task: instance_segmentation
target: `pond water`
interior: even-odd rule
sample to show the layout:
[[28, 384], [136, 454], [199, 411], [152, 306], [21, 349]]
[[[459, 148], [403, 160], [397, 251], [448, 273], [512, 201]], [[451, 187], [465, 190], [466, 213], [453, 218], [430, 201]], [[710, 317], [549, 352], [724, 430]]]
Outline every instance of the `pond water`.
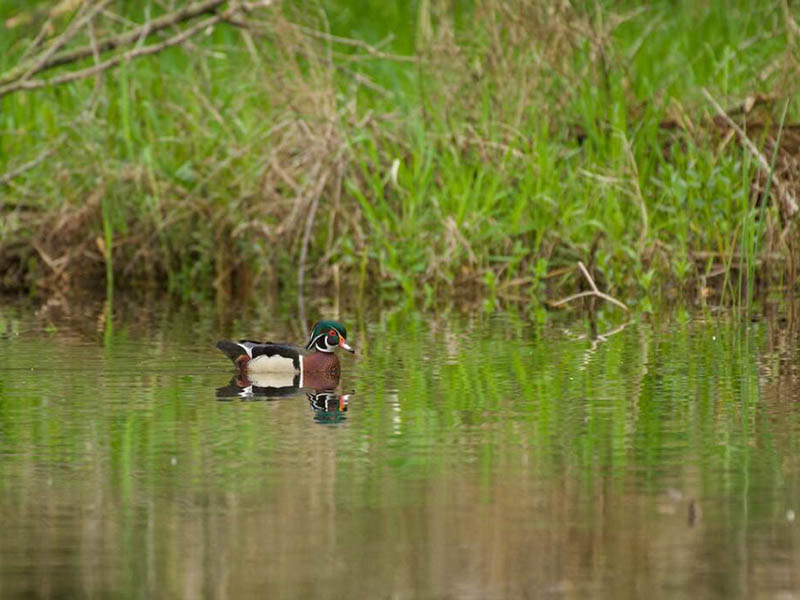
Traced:
[[357, 355], [342, 354], [342, 377], [335, 391], [302, 390], [298, 395], [266, 398], [233, 377], [229, 361], [213, 347], [218, 336], [261, 335], [303, 342], [307, 334], [296, 318], [273, 312], [232, 319], [199, 310], [157, 308], [111, 312], [71, 306], [33, 308], [7, 304], [0, 309], [0, 597], [353, 598], [700, 597], [800, 598], [800, 415], [796, 327], [781, 320], [742, 321], [729, 314], [688, 314], [609, 325], [610, 335], [591, 341], [584, 320], [538, 326], [511, 314], [487, 317], [435, 316], [399, 311], [365, 315], [342, 314]]

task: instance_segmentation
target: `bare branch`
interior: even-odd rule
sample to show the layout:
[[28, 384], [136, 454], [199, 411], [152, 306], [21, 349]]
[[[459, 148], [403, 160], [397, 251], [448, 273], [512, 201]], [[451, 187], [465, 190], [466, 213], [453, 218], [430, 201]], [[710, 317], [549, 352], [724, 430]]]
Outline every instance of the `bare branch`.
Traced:
[[8, 183], [13, 179], [25, 172], [34, 168], [46, 159], [58, 146], [62, 138], [55, 144], [47, 148], [35, 158], [11, 170], [0, 176], [0, 186], [9, 184]]
[[0, 97], [19, 90], [31, 90], [53, 85], [58, 85], [90, 77], [130, 60], [157, 53], [169, 47], [180, 44], [199, 32], [214, 25], [223, 19], [223, 15], [215, 15], [181, 31], [180, 33], [157, 44], [139, 47], [113, 57], [90, 67], [66, 73], [62, 75], [48, 79], [27, 80], [23, 79], [14, 82], [0, 88]]
[[[99, 11], [103, 10], [110, 0], [101, 0], [85, 14], [74, 20], [63, 34], [40, 55], [0, 76], [0, 97], [19, 90], [30, 90], [52, 85], [57, 85], [93, 76], [127, 61], [160, 52], [164, 49], [184, 42], [197, 33], [222, 21], [229, 21], [239, 12], [270, 6], [275, 0], [263, 0], [247, 3], [231, 2], [229, 8], [222, 12], [215, 12], [229, 0], [201, 0], [117, 35], [99, 40], [90, 39], [91, 44], [55, 54], [57, 50], [74, 37], [80, 28], [90, 24]], [[216, 13], [210, 17], [185, 29], [162, 42], [146, 46], [139, 46], [101, 62], [97, 60], [100, 53], [136, 43], [140, 44], [151, 33], [165, 29], [207, 13]], [[82, 60], [91, 56], [95, 57], [95, 65], [47, 79], [30, 80], [31, 76], [55, 67]]]
[[557, 307], [583, 297], [594, 296], [602, 299], [616, 305], [628, 313], [629, 309], [625, 304], [609, 295], [599, 291], [593, 279], [584, 265], [581, 260], [577, 262], [578, 266], [590, 285], [591, 290], [578, 293], [572, 295], [557, 301], [550, 302], [550, 306]]
[[704, 95], [718, 113], [725, 121], [737, 134], [741, 142], [755, 158], [757, 163], [767, 177], [772, 177], [772, 181], [778, 192], [778, 198], [783, 206], [784, 212], [787, 217], [793, 217], [800, 209], [794, 196], [786, 185], [778, 176], [771, 167], [769, 162], [738, 124], [733, 120], [704, 87], [702, 91]]
[[[102, 53], [136, 42], [141, 38], [204, 14], [213, 12], [228, 0], [206, 0], [201, 2], [194, 3], [174, 12], [164, 15], [119, 35], [102, 39], [97, 42], [97, 51]], [[41, 71], [90, 57], [94, 53], [91, 45], [59, 53], [54, 56], [42, 66]]]
[[73, 38], [78, 32], [83, 27], [94, 18], [96, 14], [102, 10], [109, 4], [111, 0], [101, 0], [91, 8], [84, 14], [77, 16], [67, 27], [39, 56], [21, 64], [16, 68], [0, 77], [0, 83], [4, 83], [18, 79], [26, 80], [41, 70], [42, 68], [52, 56], [56, 52]]

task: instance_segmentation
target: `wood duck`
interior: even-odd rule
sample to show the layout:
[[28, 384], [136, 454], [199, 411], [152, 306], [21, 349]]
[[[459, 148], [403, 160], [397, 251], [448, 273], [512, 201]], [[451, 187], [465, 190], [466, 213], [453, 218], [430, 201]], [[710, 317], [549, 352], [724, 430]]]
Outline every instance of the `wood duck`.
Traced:
[[225, 340], [218, 341], [216, 346], [231, 359], [241, 372], [252, 373], [299, 374], [299, 387], [304, 387], [303, 382], [306, 374], [325, 374], [338, 376], [340, 369], [339, 360], [334, 351], [337, 346], [353, 354], [355, 350], [346, 343], [346, 328], [342, 324], [335, 321], [326, 320], [317, 322], [312, 330], [309, 341], [304, 348], [283, 343], [262, 342], [243, 340], [236, 342]]
[[348, 409], [348, 404], [351, 394], [337, 394], [335, 390], [315, 390], [315, 393], [307, 393], [310, 405], [314, 413], [314, 421], [321, 424], [333, 424], [343, 422], [346, 418], [345, 414]]

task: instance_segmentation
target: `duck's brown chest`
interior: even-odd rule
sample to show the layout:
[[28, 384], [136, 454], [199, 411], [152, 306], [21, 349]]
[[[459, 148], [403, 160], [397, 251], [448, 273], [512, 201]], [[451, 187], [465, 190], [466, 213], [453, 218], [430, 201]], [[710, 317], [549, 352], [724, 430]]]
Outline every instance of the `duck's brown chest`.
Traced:
[[340, 371], [340, 365], [338, 357], [333, 352], [322, 352], [316, 351], [304, 356], [302, 369], [304, 373], [324, 373], [333, 376], [338, 376]]

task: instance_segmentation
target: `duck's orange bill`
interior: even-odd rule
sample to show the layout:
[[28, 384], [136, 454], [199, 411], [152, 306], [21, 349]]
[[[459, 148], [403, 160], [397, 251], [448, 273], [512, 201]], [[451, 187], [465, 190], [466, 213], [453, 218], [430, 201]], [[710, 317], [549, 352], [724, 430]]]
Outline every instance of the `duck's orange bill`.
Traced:
[[350, 346], [347, 343], [340, 333], [339, 335], [338, 333], [339, 338], [339, 342], [338, 346], [347, 351], [351, 353], [354, 353], [354, 349]]

